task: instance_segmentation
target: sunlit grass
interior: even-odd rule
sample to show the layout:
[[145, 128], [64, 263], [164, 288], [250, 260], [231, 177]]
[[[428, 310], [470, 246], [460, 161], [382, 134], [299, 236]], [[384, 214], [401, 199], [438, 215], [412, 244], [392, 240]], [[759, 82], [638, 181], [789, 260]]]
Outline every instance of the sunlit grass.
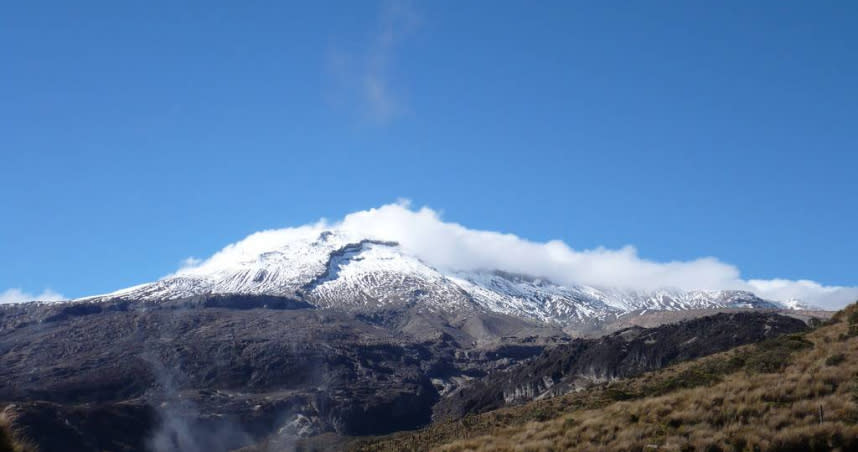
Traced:
[[367, 451], [434, 450], [447, 452], [484, 451], [659, 451], [858, 451], [858, 308], [853, 305], [837, 315], [827, 324], [805, 334], [789, 335], [674, 366], [635, 378], [615, 382], [586, 391], [448, 422], [440, 422], [421, 431], [358, 443], [356, 449]]

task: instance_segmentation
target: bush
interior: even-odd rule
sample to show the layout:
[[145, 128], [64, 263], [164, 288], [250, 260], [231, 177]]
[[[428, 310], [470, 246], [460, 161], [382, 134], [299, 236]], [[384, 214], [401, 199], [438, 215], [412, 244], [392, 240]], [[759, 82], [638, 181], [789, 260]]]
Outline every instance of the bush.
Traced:
[[630, 400], [637, 397], [639, 395], [620, 389], [610, 388], [605, 391], [606, 397], [611, 400], [616, 401]]
[[764, 341], [758, 344], [745, 360], [746, 366], [746, 370], [751, 373], [772, 373], [781, 371], [790, 363], [791, 355], [796, 351], [813, 347], [813, 343], [805, 339], [802, 334], [791, 334]]
[[543, 422], [552, 418], [552, 413], [542, 408], [538, 408], [532, 412], [532, 419], [541, 422]]
[[851, 309], [846, 317], [848, 326], [848, 330], [846, 336], [847, 337], [853, 337], [858, 336], [858, 309]]
[[836, 366], [840, 364], [844, 361], [845, 361], [845, 355], [842, 353], [838, 353], [828, 357], [824, 363], [828, 366]]

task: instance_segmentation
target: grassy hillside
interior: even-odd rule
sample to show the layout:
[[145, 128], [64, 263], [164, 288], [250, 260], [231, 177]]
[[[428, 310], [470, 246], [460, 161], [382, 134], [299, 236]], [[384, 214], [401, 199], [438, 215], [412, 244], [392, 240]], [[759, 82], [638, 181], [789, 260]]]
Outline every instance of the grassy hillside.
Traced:
[[0, 409], [0, 452], [37, 452], [36, 448], [27, 443], [15, 439], [9, 426], [9, 423], [4, 410]]
[[368, 451], [436, 450], [449, 452], [470, 451], [670, 451], [858, 451], [858, 307], [852, 305], [815, 330], [805, 333], [787, 336], [681, 364], [636, 378], [614, 382], [586, 391], [433, 425], [422, 430], [352, 443], [353, 450]]

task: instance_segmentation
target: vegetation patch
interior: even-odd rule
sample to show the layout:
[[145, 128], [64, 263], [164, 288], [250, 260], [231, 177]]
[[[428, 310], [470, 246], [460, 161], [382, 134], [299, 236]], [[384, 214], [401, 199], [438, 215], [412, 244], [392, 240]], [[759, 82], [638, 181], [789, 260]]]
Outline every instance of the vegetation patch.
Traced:
[[844, 362], [846, 358], [844, 354], [842, 353], [838, 353], [830, 356], [826, 359], [825, 364], [828, 366], [835, 366], [839, 365]]
[[11, 432], [8, 419], [5, 414], [0, 411], [0, 452], [37, 452], [36, 448], [28, 444], [22, 443], [16, 440]]
[[811, 451], [815, 452], [858, 451], [858, 362], [848, 357], [858, 355], [858, 335], [851, 330], [858, 329], [858, 309], [853, 305], [829, 322], [807, 333], [788, 335], [666, 368], [637, 377], [596, 386], [584, 391], [473, 416], [464, 431], [461, 423], [440, 422], [418, 431], [351, 443], [352, 449], [366, 451], [441, 451], [445, 452], [516, 451], [597, 451], [642, 452], [652, 450], [686, 451], [761, 452]]
[[753, 373], [772, 373], [782, 371], [790, 362], [791, 355], [797, 351], [805, 349], [811, 348], [815, 345], [806, 339], [803, 334], [791, 334], [764, 341], [756, 345], [753, 350], [744, 357], [746, 371]]

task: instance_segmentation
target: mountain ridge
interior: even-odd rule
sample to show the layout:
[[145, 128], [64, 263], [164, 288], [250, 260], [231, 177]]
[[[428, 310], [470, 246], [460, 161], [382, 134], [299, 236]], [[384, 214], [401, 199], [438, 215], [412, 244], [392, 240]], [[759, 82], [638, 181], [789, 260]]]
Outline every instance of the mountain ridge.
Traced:
[[748, 291], [730, 290], [686, 290], [666, 288], [651, 291], [558, 284], [546, 278], [496, 269], [454, 270], [433, 267], [401, 247], [397, 242], [357, 236], [343, 231], [327, 230], [302, 230], [272, 249], [237, 250], [232, 246], [202, 264], [187, 268], [154, 282], [131, 287], [107, 294], [80, 298], [75, 301], [119, 300], [157, 302], [195, 296], [232, 294], [278, 296], [297, 298], [320, 308], [355, 310], [371, 310], [387, 306], [412, 304], [429, 310], [442, 311], [477, 309], [558, 325], [600, 323], [634, 312], [743, 308], [766, 309], [800, 309], [805, 306], [794, 303], [790, 305], [763, 299]]

